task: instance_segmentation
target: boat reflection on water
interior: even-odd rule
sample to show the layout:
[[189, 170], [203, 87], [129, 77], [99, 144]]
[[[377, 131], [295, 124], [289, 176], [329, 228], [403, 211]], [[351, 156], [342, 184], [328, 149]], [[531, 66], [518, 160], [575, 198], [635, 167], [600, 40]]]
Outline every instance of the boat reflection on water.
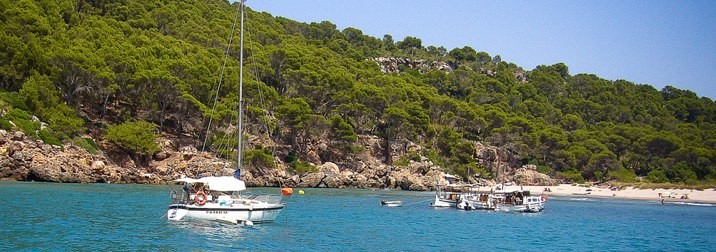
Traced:
[[168, 226], [178, 229], [177, 233], [190, 234], [189, 236], [194, 236], [201, 237], [210, 241], [222, 241], [229, 237], [240, 240], [246, 237], [245, 232], [251, 232], [251, 230], [261, 226], [248, 226], [244, 228], [237, 228], [233, 225], [229, 225], [219, 222], [207, 220], [196, 220], [189, 222], [182, 221], [178, 222], [167, 222]]

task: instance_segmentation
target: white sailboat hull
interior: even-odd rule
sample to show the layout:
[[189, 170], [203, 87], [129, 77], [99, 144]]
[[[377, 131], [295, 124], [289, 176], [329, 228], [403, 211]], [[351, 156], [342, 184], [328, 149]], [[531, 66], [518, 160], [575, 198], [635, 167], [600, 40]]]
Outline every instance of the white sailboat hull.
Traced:
[[455, 207], [457, 203], [457, 201], [453, 199], [447, 199], [437, 195], [436, 194], [435, 199], [432, 205], [434, 207]]
[[533, 202], [529, 203], [521, 204], [517, 205], [501, 204], [497, 204], [496, 210], [499, 211], [510, 212], [514, 212], [531, 213], [540, 212], [544, 209], [544, 205], [542, 201], [539, 201], [537, 197], [533, 197], [536, 199]]
[[207, 203], [202, 206], [195, 204], [174, 204], [170, 205], [167, 211], [168, 220], [180, 220], [184, 218], [207, 220], [230, 220], [240, 222], [250, 221], [254, 223], [262, 223], [273, 222], [277, 217], [286, 204], [281, 203], [275, 204], [266, 203], [255, 205], [241, 205], [225, 206], [215, 203]]
[[512, 206], [508, 205], [501, 205], [496, 209], [499, 211], [510, 212], [514, 212], [521, 213], [519, 212], [525, 213], [536, 212], [540, 212], [545, 208], [542, 206], [531, 206], [529, 207], [525, 205]]

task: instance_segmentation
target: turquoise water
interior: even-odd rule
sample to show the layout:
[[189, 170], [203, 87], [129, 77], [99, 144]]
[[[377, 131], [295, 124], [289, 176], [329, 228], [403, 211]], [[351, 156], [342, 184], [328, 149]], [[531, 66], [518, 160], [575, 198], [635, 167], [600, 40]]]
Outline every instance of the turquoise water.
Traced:
[[[169, 222], [163, 217], [169, 202], [167, 186], [98, 184], [63, 184], [20, 182], [0, 182], [0, 251], [31, 250], [108, 251], [177, 251], [197, 250], [222, 251], [231, 250], [288, 251], [481, 251], [489, 250], [528, 251], [716, 251], [716, 207], [710, 204], [699, 206], [670, 204], [662, 205], [657, 202], [624, 200], [551, 197], [544, 212], [535, 214], [514, 214], [479, 211], [468, 212], [451, 209], [435, 209], [429, 206], [434, 193], [373, 190], [306, 189], [306, 195], [294, 195], [275, 223], [256, 225], [252, 227], [232, 226], [214, 222]], [[380, 199], [404, 200], [405, 206], [396, 208], [380, 207]], [[253, 192], [280, 192], [275, 188], [251, 188]]]

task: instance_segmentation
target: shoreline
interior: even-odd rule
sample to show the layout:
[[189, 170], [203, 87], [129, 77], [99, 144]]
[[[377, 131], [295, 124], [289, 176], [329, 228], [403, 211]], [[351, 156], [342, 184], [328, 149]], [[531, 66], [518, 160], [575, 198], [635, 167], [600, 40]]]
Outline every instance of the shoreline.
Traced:
[[547, 188], [552, 191], [545, 192], [550, 196], [569, 197], [611, 198], [616, 199], [626, 199], [656, 201], [664, 200], [664, 203], [673, 202], [706, 203], [716, 203], [716, 189], [712, 188], [706, 189], [702, 191], [690, 189], [667, 189], [663, 188], [657, 189], [640, 189], [632, 187], [628, 187], [620, 190], [612, 190], [608, 188], [598, 187], [575, 186], [570, 184], [561, 184], [557, 186], [523, 186], [524, 189], [536, 193], [541, 193]]
[[[685, 189], [667, 189], [663, 188], [655, 189], [640, 189], [632, 187], [628, 187], [620, 190], [612, 190], [608, 188], [593, 186], [577, 186], [570, 184], [561, 184], [557, 186], [521, 186], [522, 189], [537, 194], [545, 193], [549, 196], [566, 197], [578, 197], [591, 198], [614, 199], [641, 200], [660, 202], [663, 199], [665, 203], [686, 202], [684, 203], [705, 203], [716, 204], [716, 188], [711, 188], [703, 190]], [[117, 184], [136, 185], [154, 185], [159, 186], [174, 185], [170, 182], [165, 183], [119, 183]], [[20, 181], [3, 178], [0, 182], [36, 182], [34, 181]], [[302, 189], [309, 189], [313, 187], [294, 187]], [[365, 189], [381, 189], [379, 188], [362, 188]], [[56, 182], [41, 182], [44, 183], [58, 183]], [[433, 192], [431, 190], [421, 192]], [[333, 188], [337, 190], [343, 188]], [[689, 198], [680, 198], [683, 196]], [[548, 187], [549, 191], [545, 192]]]

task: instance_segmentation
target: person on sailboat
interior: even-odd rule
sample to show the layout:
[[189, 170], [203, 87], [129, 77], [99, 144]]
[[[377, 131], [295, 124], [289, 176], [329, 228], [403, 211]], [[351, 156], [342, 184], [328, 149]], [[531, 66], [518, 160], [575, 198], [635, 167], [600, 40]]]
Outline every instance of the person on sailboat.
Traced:
[[240, 180], [240, 168], [237, 168], [234, 173], [234, 177], [239, 180]]

